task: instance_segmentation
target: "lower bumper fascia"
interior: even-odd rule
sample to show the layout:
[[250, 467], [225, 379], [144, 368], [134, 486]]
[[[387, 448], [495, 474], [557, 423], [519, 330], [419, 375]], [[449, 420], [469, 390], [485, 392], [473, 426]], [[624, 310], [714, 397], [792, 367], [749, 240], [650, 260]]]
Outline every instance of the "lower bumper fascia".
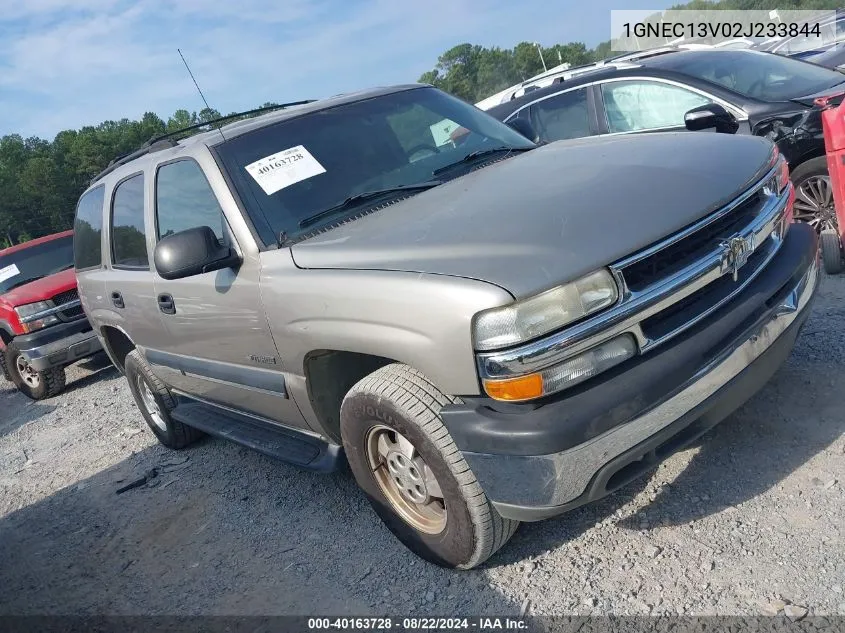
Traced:
[[102, 350], [100, 340], [92, 330], [74, 334], [64, 339], [60, 339], [44, 345], [22, 350], [23, 354], [35, 371], [43, 371], [51, 368], [65, 366], [92, 355]]
[[763, 321], [757, 323], [738, 339], [739, 343], [706, 366], [680, 390], [641, 416], [589, 441], [559, 453], [533, 456], [487, 454], [464, 451], [464, 456], [492, 503], [503, 517], [523, 521], [535, 521], [555, 516], [602, 497], [625, 485], [651, 469], [672, 454], [688, 445], [739, 407], [767, 382], [788, 357], [802, 326], [810, 312], [809, 308], [818, 286], [819, 262], [815, 261], [795, 287], [788, 291]]

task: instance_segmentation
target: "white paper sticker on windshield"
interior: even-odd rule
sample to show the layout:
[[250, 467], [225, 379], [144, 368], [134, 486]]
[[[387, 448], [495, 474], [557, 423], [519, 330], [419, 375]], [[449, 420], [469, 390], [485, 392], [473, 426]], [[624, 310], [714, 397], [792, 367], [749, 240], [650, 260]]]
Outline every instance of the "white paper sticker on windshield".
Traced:
[[15, 264], [10, 265], [0, 269], [0, 282], [5, 281], [21, 273]]
[[263, 158], [244, 167], [268, 196], [284, 188], [309, 178], [326, 172], [325, 168], [313, 157], [307, 149], [300, 145]]

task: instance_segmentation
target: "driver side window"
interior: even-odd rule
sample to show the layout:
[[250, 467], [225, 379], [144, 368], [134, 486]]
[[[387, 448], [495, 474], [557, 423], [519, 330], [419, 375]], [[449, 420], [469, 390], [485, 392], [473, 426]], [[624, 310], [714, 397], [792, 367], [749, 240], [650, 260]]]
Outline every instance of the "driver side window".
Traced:
[[204, 226], [210, 227], [221, 242], [225, 236], [222, 210], [200, 166], [194, 160], [186, 159], [163, 165], [158, 170], [156, 178], [156, 218], [158, 239], [189, 229]]
[[711, 100], [697, 93], [682, 87], [653, 81], [632, 80], [604, 83], [601, 87], [608, 127], [610, 133], [627, 132], [663, 128], [684, 127], [684, 114], [695, 107], [711, 103]]

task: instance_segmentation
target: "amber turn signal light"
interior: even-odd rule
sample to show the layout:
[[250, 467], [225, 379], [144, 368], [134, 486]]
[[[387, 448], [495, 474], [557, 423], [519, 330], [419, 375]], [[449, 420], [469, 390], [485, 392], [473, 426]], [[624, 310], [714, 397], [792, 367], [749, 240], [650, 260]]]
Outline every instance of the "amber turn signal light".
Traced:
[[483, 383], [485, 390], [492, 398], [504, 401], [519, 401], [537, 398], [543, 395], [543, 380], [541, 374], [531, 374], [520, 377], [500, 380], [484, 380]]

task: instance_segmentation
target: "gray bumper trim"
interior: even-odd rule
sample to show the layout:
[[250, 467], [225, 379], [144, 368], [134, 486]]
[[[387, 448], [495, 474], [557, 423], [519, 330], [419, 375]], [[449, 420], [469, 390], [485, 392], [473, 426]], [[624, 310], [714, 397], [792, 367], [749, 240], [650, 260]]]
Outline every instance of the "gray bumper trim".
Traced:
[[43, 371], [55, 367], [65, 366], [83, 358], [93, 355], [102, 349], [100, 341], [92, 329], [37, 347], [21, 351], [35, 371]]

